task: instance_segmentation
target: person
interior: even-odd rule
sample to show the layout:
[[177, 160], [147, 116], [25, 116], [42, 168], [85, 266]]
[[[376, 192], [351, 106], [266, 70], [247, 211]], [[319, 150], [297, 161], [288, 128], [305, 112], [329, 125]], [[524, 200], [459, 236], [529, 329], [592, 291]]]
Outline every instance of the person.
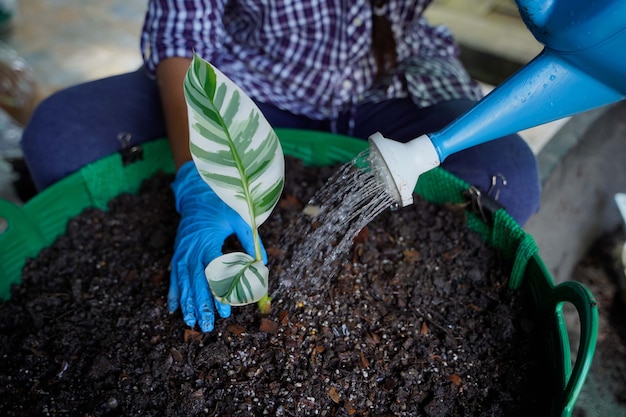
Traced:
[[[182, 84], [194, 52], [214, 65], [244, 90], [254, 100], [273, 127], [328, 131], [364, 139], [376, 132], [403, 142], [439, 130], [472, 107], [483, 96], [479, 85], [472, 80], [458, 58], [458, 47], [447, 27], [429, 25], [423, 14], [431, 0], [321, 0], [309, 1], [279, 0], [149, 0], [141, 38], [144, 66], [137, 71], [79, 85], [53, 94], [38, 106], [23, 134], [23, 152], [37, 188], [43, 189], [84, 165], [120, 150], [122, 144], [118, 139], [121, 132], [135, 145], [167, 135], [177, 171], [172, 187], [181, 219], [175, 244], [168, 301], [171, 312], [181, 307], [186, 324], [210, 331], [214, 325], [215, 308], [223, 318], [230, 314], [229, 308], [213, 300], [203, 274], [204, 265], [219, 254], [224, 237], [235, 232], [244, 245], [250, 245], [250, 230], [202, 184], [190, 156], [187, 113]], [[533, 153], [519, 135], [511, 135], [450, 155], [441, 166], [471, 184], [488, 191], [494, 178], [506, 178], [506, 185], [499, 190], [498, 200], [521, 225], [538, 209], [540, 190], [537, 165]]]

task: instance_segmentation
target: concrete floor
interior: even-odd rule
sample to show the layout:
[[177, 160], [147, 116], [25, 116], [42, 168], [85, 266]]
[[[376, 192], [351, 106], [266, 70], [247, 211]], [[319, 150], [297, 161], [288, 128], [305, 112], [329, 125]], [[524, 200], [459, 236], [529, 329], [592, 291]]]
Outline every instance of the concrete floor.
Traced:
[[18, 9], [10, 31], [0, 39], [16, 50], [32, 68], [42, 88], [42, 93], [46, 95], [55, 90], [85, 81], [117, 74], [138, 68], [141, 63], [141, 56], [139, 50], [139, 37], [147, 0], [109, 0], [105, 1], [93, 0], [25, 0], [18, 2]]
[[[148, 0], [109, 0], [105, 1], [89, 0], [27, 0], [14, 2], [4, 0], [1, 4], [16, 4], [16, 10], [8, 28], [0, 31], [0, 42], [16, 52], [32, 72], [38, 85], [37, 100], [45, 97], [57, 90], [83, 82], [131, 71], [138, 68], [142, 62], [139, 47], [139, 36]], [[0, 116], [0, 127], [3, 133], [0, 137], [0, 197], [18, 203], [22, 203], [11, 187], [16, 176], [6, 159], [19, 155], [18, 143], [22, 128], [15, 124], [3, 112]]]

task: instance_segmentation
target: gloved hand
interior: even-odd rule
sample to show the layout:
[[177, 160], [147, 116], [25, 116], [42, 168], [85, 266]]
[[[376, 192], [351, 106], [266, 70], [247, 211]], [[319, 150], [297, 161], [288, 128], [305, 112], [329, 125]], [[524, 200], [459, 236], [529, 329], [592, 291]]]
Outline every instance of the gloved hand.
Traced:
[[[214, 305], [222, 319], [228, 317], [231, 310], [230, 306], [214, 300], [204, 273], [205, 267], [215, 258], [222, 254], [222, 247], [225, 239], [235, 233], [247, 253], [254, 256], [254, 247], [251, 228], [236, 212], [223, 202], [201, 178], [193, 162], [189, 161], [180, 168], [172, 185], [176, 201], [176, 208], [181, 217], [177, 233], [173, 257], [171, 263], [171, 276], [168, 303], [170, 313], [181, 307], [185, 323], [193, 328], [197, 322], [203, 332], [210, 332], [214, 326]], [[264, 263], [267, 259], [265, 249], [261, 245]]]

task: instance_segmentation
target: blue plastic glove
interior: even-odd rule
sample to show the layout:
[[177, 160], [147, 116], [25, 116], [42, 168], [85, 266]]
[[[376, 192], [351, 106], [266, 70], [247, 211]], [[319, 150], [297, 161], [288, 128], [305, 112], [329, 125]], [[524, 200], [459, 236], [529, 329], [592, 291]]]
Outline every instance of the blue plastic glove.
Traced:
[[[254, 247], [251, 228], [236, 212], [223, 202], [201, 178], [193, 162], [189, 161], [180, 168], [172, 185], [176, 201], [176, 208], [181, 217], [177, 233], [173, 257], [171, 263], [171, 276], [168, 300], [170, 313], [181, 307], [185, 323], [192, 327], [197, 323], [203, 332], [213, 331], [215, 317], [214, 305], [222, 319], [230, 316], [231, 307], [214, 300], [204, 273], [205, 267], [214, 259], [222, 254], [222, 249], [225, 239], [235, 233], [246, 252], [254, 257]], [[262, 245], [264, 262], [267, 258]]]

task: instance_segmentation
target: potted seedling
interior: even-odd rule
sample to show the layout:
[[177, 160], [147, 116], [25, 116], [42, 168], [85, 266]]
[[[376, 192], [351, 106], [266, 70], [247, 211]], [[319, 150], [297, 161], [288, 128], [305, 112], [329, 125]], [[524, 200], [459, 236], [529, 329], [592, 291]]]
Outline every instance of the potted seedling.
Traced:
[[251, 228], [254, 245], [254, 256], [241, 252], [233, 252], [222, 255], [210, 262], [204, 271], [213, 295], [220, 302], [236, 306], [258, 302], [263, 313], [269, 309], [268, 285], [269, 270], [264, 263], [258, 228], [269, 216], [281, 196], [284, 184], [284, 157], [278, 137], [257, 106], [236, 84], [208, 62], [195, 55], [184, 82], [184, 90], [188, 108], [190, 128], [190, 147], [193, 160], [202, 178], [222, 200], [239, 214]]

